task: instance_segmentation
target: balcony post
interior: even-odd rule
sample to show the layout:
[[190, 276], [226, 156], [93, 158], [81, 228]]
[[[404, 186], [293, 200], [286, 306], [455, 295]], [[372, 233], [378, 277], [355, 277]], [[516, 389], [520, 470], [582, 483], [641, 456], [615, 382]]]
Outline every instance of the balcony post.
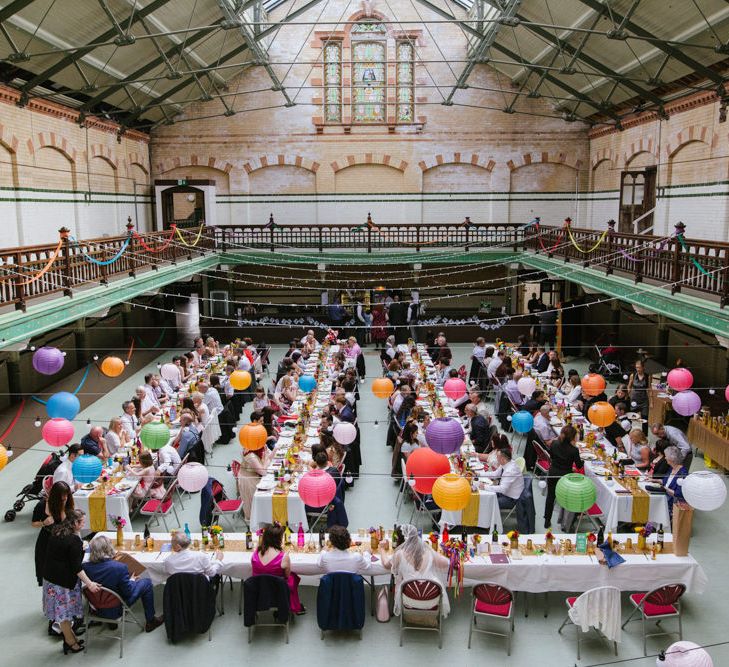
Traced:
[[679, 221], [675, 226], [673, 262], [671, 280], [672, 284], [671, 289], [671, 295], [681, 291], [681, 286], [679, 282], [681, 278], [681, 258], [682, 248], [681, 241], [679, 237], [683, 237], [685, 232], [686, 226], [683, 222]]
[[613, 218], [607, 221], [608, 231], [606, 239], [606, 252], [607, 258], [606, 271], [606, 275], [611, 275], [613, 272], [613, 236], [615, 232], [614, 227], [615, 229], [616, 222]]

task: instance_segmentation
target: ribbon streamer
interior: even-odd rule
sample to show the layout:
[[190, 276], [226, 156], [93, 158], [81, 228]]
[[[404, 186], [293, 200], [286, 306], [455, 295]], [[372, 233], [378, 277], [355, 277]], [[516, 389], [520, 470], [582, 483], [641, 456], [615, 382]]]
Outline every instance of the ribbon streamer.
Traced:
[[125, 252], [131, 239], [131, 235], [127, 237], [120, 249], [114, 257], [110, 259], [102, 261], [90, 256], [81, 248], [79, 243], [75, 238], [71, 236], [70, 239], [79, 248], [82, 255], [86, 260], [100, 266], [107, 266], [117, 261]]
[[189, 247], [193, 247], [197, 246], [201, 238], [205, 224], [201, 224], [196, 238], [193, 244], [186, 241], [179, 228], [175, 227], [175, 230], [180, 240], [185, 246]]
[[[88, 377], [91, 368], [91, 364], [89, 363], [86, 368], [82, 377], [78, 385], [72, 393], [74, 396], [77, 395], [85, 383]], [[43, 405], [47, 404], [47, 401], [35, 396], [30, 397], [35, 401]]]
[[601, 235], [595, 244], [589, 250], [585, 250], [578, 245], [572, 233], [571, 228], [567, 225], [567, 231], [573, 246], [582, 254], [589, 254], [595, 251], [602, 243], [606, 237], [610, 229], [606, 229]]
[[536, 222], [533, 223], [537, 231], [537, 237], [540, 247], [545, 251], [549, 253], [553, 252], [561, 243], [565, 232], [565, 228], [567, 225], [563, 226], [557, 239], [551, 248], [546, 248], [542, 240], [539, 219], [535, 218]]
[[24, 397], [21, 401], [19, 408], [16, 414], [11, 422], [4, 432], [0, 436], [0, 441], [4, 441], [10, 434], [16, 425], [20, 418], [24, 410], [26, 400]]
[[[691, 257], [691, 261], [694, 266], [698, 269], [700, 273], [714, 280], [717, 279], [715, 275], [705, 269], [695, 258]], [[683, 234], [677, 234], [676, 236], [680, 244], [683, 251], [686, 252], [687, 248], [683, 238]]]
[[18, 284], [27, 285], [31, 284], [35, 282], [43, 276], [51, 267], [57, 258], [60, 253], [63, 242], [63, 240], [61, 239], [53, 253], [48, 262], [40, 271], [37, 275], [24, 281]]
[[170, 244], [175, 234], [177, 228], [175, 224], [172, 224], [170, 228], [170, 236], [167, 240], [164, 245], [160, 247], [155, 249], [147, 245], [143, 238], [135, 230], [133, 233], [134, 238], [139, 241], [140, 245], [146, 250], [151, 253], [159, 253], [165, 250]]
[[145, 348], [149, 349], [153, 349], [159, 347], [163, 339], [166, 332], [167, 327], [162, 329], [162, 330], [155, 344], [151, 346], [145, 344], [141, 337], [137, 336], [135, 338], [139, 343], [141, 345]]

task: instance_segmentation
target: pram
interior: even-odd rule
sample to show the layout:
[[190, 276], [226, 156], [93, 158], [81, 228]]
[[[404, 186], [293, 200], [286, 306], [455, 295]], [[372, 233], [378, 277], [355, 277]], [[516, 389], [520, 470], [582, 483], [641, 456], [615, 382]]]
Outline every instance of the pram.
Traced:
[[17, 495], [17, 500], [13, 503], [13, 508], [8, 510], [4, 516], [5, 521], [10, 522], [14, 521], [18, 512], [22, 511], [27, 502], [41, 500], [45, 495], [43, 488], [43, 480], [48, 476], [52, 476], [61, 463], [61, 459], [64, 453], [63, 451], [52, 453], [46, 458], [36, 474], [33, 482], [25, 486]]
[[616, 346], [609, 345], [601, 349], [598, 345], [594, 345], [597, 357], [598, 373], [609, 379], [622, 379], [624, 372], [619, 359], [619, 350]]

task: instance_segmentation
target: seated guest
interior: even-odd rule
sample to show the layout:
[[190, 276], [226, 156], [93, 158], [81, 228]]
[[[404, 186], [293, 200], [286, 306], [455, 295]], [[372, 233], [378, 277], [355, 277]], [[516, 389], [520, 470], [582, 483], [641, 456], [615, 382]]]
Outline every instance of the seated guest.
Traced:
[[616, 421], [625, 431], [630, 431], [632, 427], [632, 421], [626, 417], [628, 410], [628, 405], [624, 402], [619, 402], [613, 406], [616, 412]]
[[537, 374], [541, 374], [546, 372], [550, 362], [549, 356], [542, 345], [537, 348], [536, 361], [532, 365]]
[[300, 580], [299, 576], [291, 572], [291, 564], [288, 554], [283, 551], [283, 542], [284, 530], [279, 524], [266, 526], [260, 539], [260, 544], [254, 552], [251, 561], [253, 576], [264, 575], [270, 575], [285, 578], [289, 591], [289, 607], [291, 612], [298, 615], [305, 613], [305, 609], [299, 600], [298, 587]]
[[629, 457], [634, 461], [636, 466], [641, 470], [647, 470], [650, 466], [650, 449], [645, 435], [641, 429], [638, 428], [630, 430], [627, 437], [623, 438], [624, 447], [623, 448]]
[[400, 407], [394, 415], [395, 420], [399, 428], [403, 428], [411, 413], [416, 404], [416, 397], [413, 393], [409, 393], [400, 403]]
[[159, 402], [153, 400], [143, 386], [139, 386], [135, 391], [135, 396], [140, 402], [141, 418], [151, 414], [153, 415], [159, 413], [160, 409]]
[[496, 493], [499, 506], [502, 509], [509, 509], [513, 508], [520, 497], [524, 489], [524, 479], [523, 474], [517, 463], [512, 460], [512, 451], [508, 448], [498, 450], [497, 459], [499, 466], [495, 471], [486, 471], [485, 476], [499, 482], [489, 487], [489, 491]]
[[665, 425], [661, 423], [654, 423], [651, 428], [652, 433], [659, 439], [667, 439], [671, 445], [676, 447], [680, 450], [683, 462], [687, 459], [688, 455], [694, 452], [683, 431], [673, 426]]
[[494, 470], [500, 465], [498, 461], [498, 452], [505, 449], [511, 450], [511, 445], [508, 439], [505, 435], [498, 433], [494, 433], [484, 452], [482, 453], [477, 453], [477, 457], [480, 461], [485, 463], [489, 469]]
[[164, 562], [164, 568], [167, 575], [179, 573], [202, 574], [210, 579], [218, 574], [222, 566], [223, 552], [217, 551], [211, 555], [202, 551], [193, 551], [189, 549], [192, 540], [182, 531], [177, 531], [172, 535], [171, 542], [172, 551]]
[[164, 477], [172, 477], [176, 474], [181, 462], [181, 458], [177, 450], [172, 443], [166, 443], [157, 453], [157, 469], [160, 475]]
[[144, 450], [139, 455], [139, 464], [125, 467], [127, 474], [140, 480], [132, 493], [133, 497], [139, 499], [150, 497], [157, 499], [161, 499], [165, 494], [165, 489], [158, 477], [151, 452]]
[[183, 412], [180, 416], [180, 431], [176, 439], [173, 444], [177, 448], [180, 458], [184, 458], [188, 454], [192, 452], [195, 446], [200, 439], [200, 435], [198, 430], [194, 423], [194, 416], [188, 412]]
[[487, 376], [490, 380], [494, 378], [498, 369], [503, 365], [505, 356], [505, 352], [502, 350], [498, 350], [491, 359], [488, 364], [487, 369]]
[[488, 422], [483, 416], [478, 413], [476, 408], [472, 403], [468, 403], [465, 408], [466, 425], [465, 429], [474, 447], [477, 452], [484, 452], [488, 445], [490, 430]]
[[98, 425], [90, 429], [89, 433], [82, 438], [80, 445], [86, 455], [87, 454], [97, 456], [103, 459], [107, 459], [109, 456], [104, 435], [104, 429]]
[[623, 438], [631, 431], [632, 426], [629, 420], [621, 418], [625, 415], [625, 403], [618, 403], [615, 407], [617, 417], [615, 421], [608, 426], [604, 428], [604, 435], [613, 447], [621, 448]]
[[619, 403], [624, 403], [628, 406], [630, 399], [627, 387], [627, 384], [620, 384], [617, 388], [614, 395], [607, 400], [614, 408]]
[[561, 391], [565, 396], [565, 402], [572, 406], [576, 406], [582, 395], [581, 380], [579, 374], [570, 374], [566, 382], [561, 386]]
[[362, 353], [360, 346], [354, 336], [350, 336], [347, 340], [346, 345], [344, 349], [344, 353], [347, 358], [351, 359], [356, 360], [358, 356]]
[[688, 471], [682, 464], [683, 457], [678, 447], [671, 445], [665, 449], [664, 456], [670, 468], [669, 472], [662, 479], [661, 485], [668, 497], [669, 514], [672, 518], [673, 507], [675, 500], [683, 501], [682, 487], [679, 481], [684, 479], [688, 475]]
[[183, 383], [183, 373], [179, 356], [173, 357], [171, 362], [163, 364], [160, 369], [160, 377], [166, 381], [174, 391], [178, 391]]
[[544, 391], [539, 389], [534, 391], [529, 399], [523, 404], [523, 409], [533, 414], [537, 412], [548, 400]]
[[129, 442], [135, 442], [136, 438], [141, 427], [141, 422], [136, 413], [136, 407], [133, 401], [125, 401], [122, 405], [122, 415], [120, 419], [122, 427], [126, 434]]
[[105, 441], [108, 453], [110, 456], [114, 456], [120, 449], [124, 445], [128, 443], [127, 435], [122, 426], [121, 419], [120, 417], [113, 417], [110, 421], [109, 426], [105, 435]]
[[[344, 396], [338, 396], [335, 400], [336, 415], [335, 416], [335, 423], [342, 422], [354, 423], [356, 419], [354, 412], [352, 408]], [[414, 397], [411, 396], [413, 406], [415, 402]], [[404, 400], [401, 406], [401, 411], [405, 404]]]
[[267, 395], [264, 386], [258, 385], [254, 391], [253, 408], [254, 411], [259, 411], [266, 407], [272, 407], [272, 403]]
[[[152, 581], [148, 578], [137, 579], [129, 574], [129, 570], [126, 564], [115, 560], [115, 550], [109, 538], [101, 534], [97, 534], [90, 542], [89, 560], [82, 567], [90, 579], [99, 585], [116, 593], [122, 598], [127, 605], [132, 606], [136, 601], [141, 599], [144, 610], [146, 623], [145, 632], [151, 632], [164, 623], [164, 618], [155, 616], [154, 595]], [[121, 606], [113, 608], [95, 610], [95, 615], [106, 618], [115, 619], [121, 615]]]
[[475, 408], [478, 414], [482, 416], [490, 423], [490, 419], [491, 417], [487, 406], [481, 397], [481, 392], [477, 389], [472, 389], [469, 393], [469, 404]]
[[328, 536], [332, 546], [332, 550], [324, 550], [320, 553], [317, 563], [318, 568], [328, 573], [333, 572], [343, 572], [359, 574], [368, 573], [371, 569], [372, 564], [370, 552], [366, 551], [362, 553], [349, 551], [352, 543], [350, 534], [347, 528], [335, 525], [329, 528]]
[[198, 383], [198, 391], [203, 394], [203, 401], [210, 412], [216, 410], [221, 413], [223, 406], [221, 396], [217, 389], [213, 385], [213, 378], [215, 378], [219, 385], [219, 377], [216, 375], [210, 377], [210, 384], [204, 383]]
[[552, 443], [558, 436], [557, 431], [550, 425], [550, 406], [546, 405], [543, 405], [534, 419], [533, 429], [547, 447], [550, 447]]
[[194, 409], [197, 414], [199, 423], [203, 426], [206, 424], [210, 417], [210, 411], [204, 401], [204, 395], [200, 392], [195, 392], [190, 395]]
[[671, 446], [669, 441], [666, 439], [658, 439], [654, 446], [654, 457], [651, 463], [650, 473], [654, 480], [660, 480], [670, 472], [671, 467], [665, 457], [665, 451], [667, 447]]
[[418, 424], [414, 421], [408, 421], [404, 427], [400, 439], [400, 452], [405, 459], [414, 451], [422, 446], [420, 441], [418, 438]]
[[346, 452], [345, 448], [330, 434], [323, 431], [320, 435], [320, 444], [324, 445], [328, 459], [333, 467], [339, 469], [345, 456]]
[[268, 466], [272, 457], [272, 452], [266, 446], [258, 450], [242, 450], [244, 451], [241, 461], [241, 466], [237, 478], [238, 491], [242, 502], [243, 510], [246, 521], [250, 520], [251, 511], [253, 498], [258, 484], [267, 473]]
[[73, 444], [68, 447], [65, 455], [62, 459], [61, 463], [56, 469], [53, 474], [53, 483], [64, 482], [72, 489], [76, 489], [79, 485], [75, 481], [72, 470], [72, 465], [77, 456], [83, 452], [79, 444]]
[[518, 408], [523, 404], [524, 398], [518, 388], [518, 381], [522, 376], [521, 372], [510, 369], [507, 372], [507, 378], [505, 383], [503, 384], [502, 389], [503, 393], [508, 397], [509, 401], [514, 407]]
[[450, 378], [450, 373], [451, 369], [450, 364], [450, 358], [440, 356], [438, 361], [435, 365], [436, 371], [436, 378], [435, 382], [438, 387], [442, 387], [445, 382]]
[[390, 398], [390, 406], [393, 414], [397, 414], [405, 397], [409, 396], [411, 394], [412, 390], [409, 384], [404, 383], [400, 385], [399, 389], [392, 394]]

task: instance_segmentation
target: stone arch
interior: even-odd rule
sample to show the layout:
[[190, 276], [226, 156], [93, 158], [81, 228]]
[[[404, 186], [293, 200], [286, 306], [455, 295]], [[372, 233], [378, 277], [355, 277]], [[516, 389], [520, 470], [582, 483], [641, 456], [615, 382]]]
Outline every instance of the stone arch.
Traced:
[[602, 162], [606, 160], [610, 161], [614, 165], [617, 159], [616, 153], [610, 147], [605, 147], [595, 152], [592, 159], [592, 168], [594, 169]]
[[37, 136], [37, 140], [35, 143], [32, 139], [28, 139], [28, 146], [29, 152], [33, 155], [39, 150], [43, 148], [51, 148], [64, 155], [68, 161], [75, 166], [77, 159], [77, 151], [71, 145], [67, 138], [54, 132], [40, 132]]
[[658, 156], [654, 152], [646, 150], [640, 150], [628, 156], [626, 155], [624, 161], [624, 169], [638, 169], [653, 166], [658, 162]]
[[3, 161], [0, 165], [0, 186], [9, 185], [15, 189], [19, 188], [19, 180], [17, 158], [17, 154], [19, 142], [16, 136], [0, 124], [0, 154], [7, 153], [9, 157], [7, 161]]
[[119, 193], [119, 182], [117, 166], [115, 162], [107, 156], [99, 154], [100, 155], [91, 155], [89, 162], [89, 182], [90, 190], [94, 191]]
[[330, 164], [335, 174], [344, 169], [357, 165], [382, 165], [403, 172], [407, 169], [408, 163], [405, 161], [388, 154], [382, 154], [367, 153], [360, 155], [349, 155]]
[[510, 191], [515, 193], [532, 192], [574, 192], [576, 185], [576, 179], [580, 174], [579, 169], [565, 161], [545, 161], [528, 162], [510, 170]]
[[708, 127], [703, 125], [691, 125], [686, 126], [670, 135], [665, 145], [665, 155], [669, 159], [685, 145], [692, 142], [700, 142], [708, 145], [712, 147], [718, 143], [718, 135], [712, 133]]
[[284, 166], [295, 167], [306, 170], [315, 174], [320, 167], [320, 163], [304, 157], [300, 155], [271, 154], [267, 155], [262, 155], [251, 159], [243, 164], [243, 169], [249, 174], [263, 168], [278, 166]]
[[190, 166], [195, 167], [205, 167], [229, 174], [234, 165], [229, 162], [210, 156], [199, 156], [195, 154], [191, 154], [190, 156], [185, 158], [182, 157], [168, 158], [156, 164], [156, 170], [160, 175], [177, 168]]
[[623, 163], [626, 167], [637, 158], [638, 155], [645, 153], [651, 154], [656, 163], [658, 160], [658, 152], [655, 139], [652, 135], [647, 137], [641, 137], [635, 141], [633, 141], [623, 155]]
[[523, 167], [535, 164], [542, 163], [560, 164], [579, 171], [582, 165], [582, 161], [564, 152], [556, 153], [549, 153], [548, 151], [538, 152], [534, 152], [522, 154], [516, 158], [507, 161], [507, 166], [511, 172]]
[[110, 147], [103, 144], [94, 144], [89, 147], [89, 153], [88, 157], [90, 161], [93, 158], [99, 158], [109, 163], [114, 170], [118, 170], [118, 160]]
[[477, 166], [489, 172], [493, 170], [495, 163], [494, 159], [487, 158], [476, 153], [466, 152], [456, 152], [445, 154], [438, 154], [420, 161], [418, 165], [424, 173], [439, 166], [450, 164], [461, 164]]
[[619, 179], [615, 170], [614, 172], [615, 164], [613, 157], [602, 157], [601, 159], [593, 160], [590, 178], [591, 178], [590, 187], [591, 191], [609, 190], [617, 188]]
[[668, 164], [666, 178], [666, 185], [671, 186], [692, 184], [697, 182], [701, 169], [696, 167], [699, 163], [704, 162], [710, 157], [711, 145], [699, 138], [684, 141], [668, 155]]
[[[185, 164], [175, 165], [176, 160], [172, 160], [166, 165], [166, 169], [159, 173], [167, 178], [195, 180], [211, 180], [215, 181], [216, 191], [216, 195], [226, 194], [230, 194], [230, 181], [229, 172], [232, 165], [218, 161], [214, 161], [211, 157], [211, 163], [219, 166], [210, 166], [210, 164]], [[160, 162], [158, 168], [164, 166]]]
[[359, 162], [347, 165], [335, 171], [335, 193], [342, 194], [388, 192], [405, 192], [404, 170], [391, 165], [375, 162]]
[[19, 141], [16, 135], [10, 132], [11, 131], [0, 122], [0, 145], [3, 145], [10, 153], [17, 154], [19, 143]]

